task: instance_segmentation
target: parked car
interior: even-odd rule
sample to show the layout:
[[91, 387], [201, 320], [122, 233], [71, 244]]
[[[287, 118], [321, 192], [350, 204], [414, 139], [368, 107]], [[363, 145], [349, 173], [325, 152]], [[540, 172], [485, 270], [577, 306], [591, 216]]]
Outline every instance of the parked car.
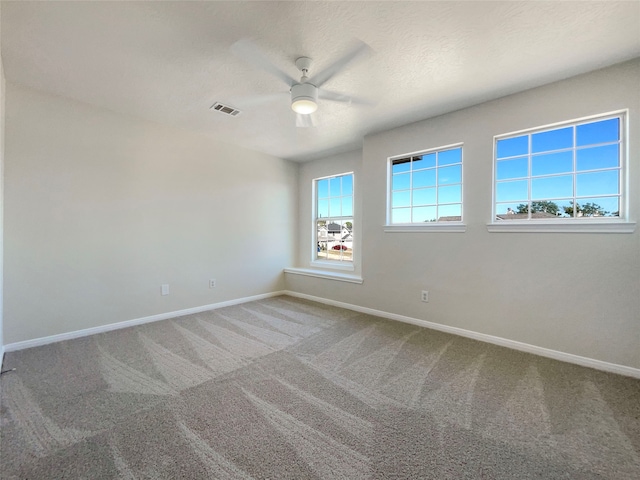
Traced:
[[346, 250], [349, 248], [345, 245], [343, 244], [339, 244], [332, 247], [333, 250]]

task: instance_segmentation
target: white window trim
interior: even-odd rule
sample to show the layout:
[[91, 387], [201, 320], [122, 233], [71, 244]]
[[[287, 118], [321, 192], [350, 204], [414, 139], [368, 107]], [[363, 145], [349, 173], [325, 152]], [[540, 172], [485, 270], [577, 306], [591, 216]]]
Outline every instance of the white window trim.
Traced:
[[[538, 127], [526, 129], [493, 136], [492, 181], [492, 213], [491, 222], [487, 223], [487, 230], [492, 233], [634, 233], [637, 222], [629, 220], [629, 177], [628, 173], [629, 163], [629, 109], [623, 109], [566, 121], [558, 122]], [[574, 218], [560, 219], [552, 221], [533, 219], [519, 221], [515, 220], [497, 221], [495, 208], [496, 180], [496, 154], [497, 140], [522, 134], [529, 134], [539, 131], [596, 120], [596, 119], [619, 116], [623, 119], [623, 127], [621, 131], [623, 145], [621, 163], [620, 191], [623, 198], [620, 205], [620, 211], [624, 214], [619, 217], [597, 219], [589, 218]]]
[[313, 260], [310, 262], [310, 266], [318, 268], [327, 268], [337, 270], [351, 271], [355, 271], [355, 266], [354, 268], [353, 262], [339, 262], [335, 260]]
[[364, 283], [362, 277], [355, 275], [311, 269], [299, 268], [285, 268], [283, 272], [290, 274], [320, 278], [340, 281], [349, 283], [360, 284]]
[[[311, 255], [310, 266], [317, 268], [347, 271], [355, 271], [355, 254], [352, 247], [352, 258], [351, 262], [345, 261], [318, 259], [317, 256], [317, 200], [317, 182], [322, 179], [338, 177], [348, 175], [352, 175], [353, 187], [352, 198], [353, 206], [352, 204], [353, 215], [351, 216], [355, 230], [355, 219], [356, 213], [355, 202], [356, 180], [354, 171], [348, 171], [346, 172], [328, 175], [312, 179], [312, 211], [311, 215], [312, 221], [312, 230]], [[306, 269], [294, 269], [297, 270], [308, 270]], [[288, 272], [292, 274], [297, 272]]]
[[509, 220], [499, 223], [487, 223], [487, 230], [492, 233], [589, 233], [634, 233], [637, 222], [615, 220], [608, 221], [594, 220], [577, 220], [569, 222], [559, 220], [550, 222], [534, 220], [526, 221], [516, 221]]
[[[387, 191], [386, 214], [386, 222], [383, 226], [384, 232], [389, 233], [463, 233], [467, 230], [464, 221], [464, 153], [463, 142], [459, 142], [452, 144], [393, 156], [387, 158]], [[446, 150], [455, 148], [462, 148], [461, 177], [461, 222], [439, 222], [391, 224], [392, 206], [391, 202], [392, 182], [392, 162], [396, 159]]]
[[466, 224], [459, 222], [443, 222], [439, 223], [436, 222], [423, 225], [421, 224], [387, 224], [383, 226], [384, 232], [391, 233], [464, 233], [466, 230]]

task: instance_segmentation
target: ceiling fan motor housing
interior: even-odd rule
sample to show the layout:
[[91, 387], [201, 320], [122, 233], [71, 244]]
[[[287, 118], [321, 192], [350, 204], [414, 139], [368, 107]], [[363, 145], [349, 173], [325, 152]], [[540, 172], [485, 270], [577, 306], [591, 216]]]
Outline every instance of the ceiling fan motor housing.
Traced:
[[317, 87], [309, 83], [300, 83], [298, 84], [294, 84], [291, 88], [291, 106], [294, 111], [301, 114], [309, 114], [315, 112], [317, 109], [317, 105], [318, 91]]

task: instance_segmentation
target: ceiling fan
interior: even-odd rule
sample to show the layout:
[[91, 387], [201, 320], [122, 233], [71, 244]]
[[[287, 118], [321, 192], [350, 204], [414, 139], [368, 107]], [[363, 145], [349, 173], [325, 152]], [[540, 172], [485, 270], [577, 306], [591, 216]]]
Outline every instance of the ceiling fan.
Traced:
[[313, 119], [310, 115], [318, 109], [318, 99], [351, 104], [372, 104], [366, 100], [338, 93], [322, 88], [325, 83], [348, 66], [363, 58], [369, 54], [371, 50], [368, 45], [360, 41], [354, 42], [344, 55], [320, 72], [310, 77], [308, 75], [311, 68], [312, 60], [308, 57], [300, 57], [296, 59], [295, 65], [302, 75], [299, 81], [295, 79], [275, 65], [263, 54], [257, 46], [247, 39], [237, 41], [232, 45], [231, 49], [234, 54], [248, 63], [257, 67], [271, 74], [284, 81], [289, 88], [291, 108], [297, 115], [295, 124], [299, 127], [306, 127], [314, 125]]

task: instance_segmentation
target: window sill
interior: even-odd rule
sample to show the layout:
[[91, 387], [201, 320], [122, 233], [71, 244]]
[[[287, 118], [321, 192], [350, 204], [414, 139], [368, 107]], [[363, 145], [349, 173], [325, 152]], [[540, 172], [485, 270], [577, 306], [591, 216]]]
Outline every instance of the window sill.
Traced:
[[552, 222], [524, 221], [520, 222], [516, 221], [506, 221], [498, 223], [491, 223], [487, 224], [487, 231], [494, 233], [567, 233], [633, 233], [635, 230], [636, 222], [615, 221], [578, 221], [564, 222], [556, 221]]
[[355, 268], [352, 262], [325, 261], [320, 260], [316, 260], [310, 262], [311, 267], [315, 267], [321, 269], [327, 269], [347, 271], [354, 271]]
[[384, 232], [391, 233], [464, 233], [466, 230], [466, 224], [457, 222], [449, 222], [445, 223], [417, 224], [406, 224], [384, 225]]
[[349, 283], [362, 284], [363, 280], [361, 277], [351, 274], [335, 272], [331, 272], [313, 269], [295, 268], [285, 268], [284, 273], [306, 276], [329, 279], [341, 281]]

